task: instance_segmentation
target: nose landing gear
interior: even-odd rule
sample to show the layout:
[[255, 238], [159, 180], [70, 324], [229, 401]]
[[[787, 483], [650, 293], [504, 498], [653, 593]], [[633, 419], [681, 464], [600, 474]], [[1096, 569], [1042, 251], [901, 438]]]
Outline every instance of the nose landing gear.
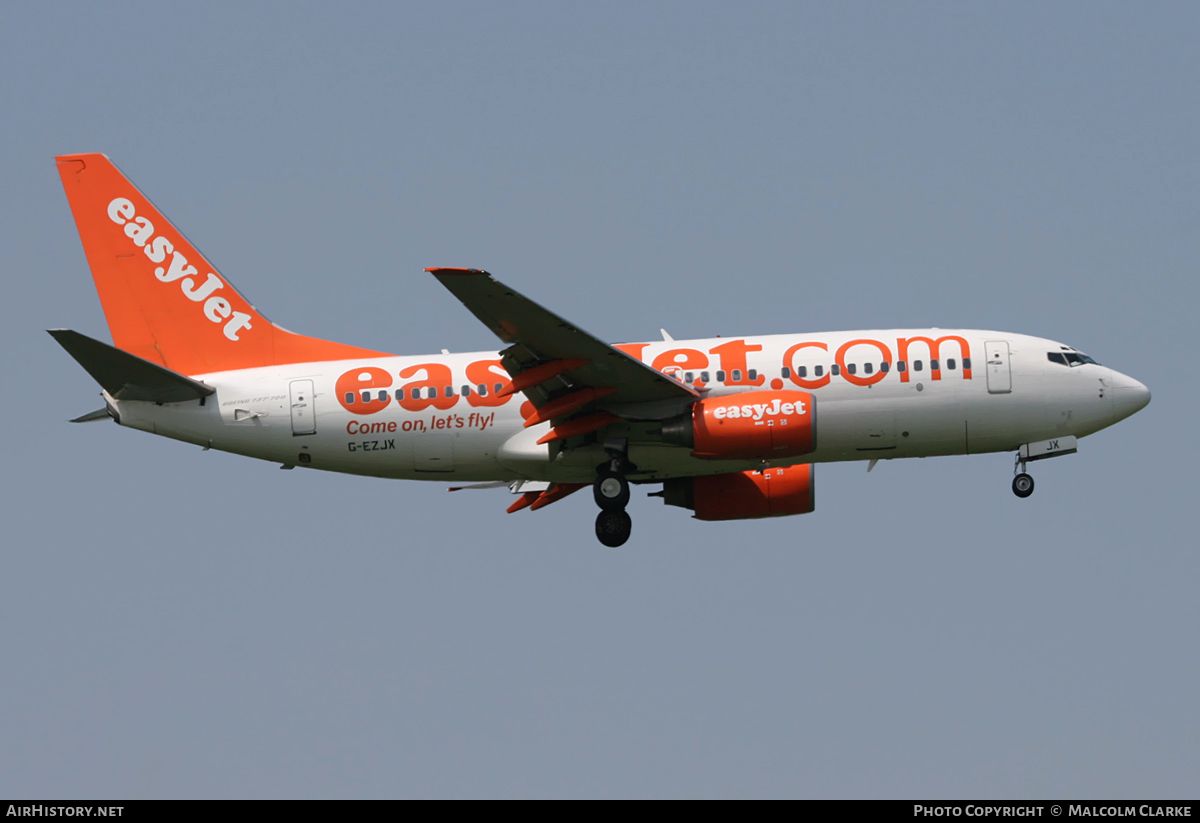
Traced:
[[619, 459], [614, 459], [611, 464], [600, 466], [593, 487], [595, 501], [601, 510], [597, 517], [595, 527], [597, 537], [603, 545], [614, 548], [623, 545], [630, 537], [632, 526], [631, 518], [625, 510], [630, 498], [629, 484], [622, 470], [624, 467]]
[[1025, 471], [1026, 467], [1026, 461], [1022, 460], [1019, 453], [1018, 454], [1014, 466], [1014, 477], [1012, 483], [1012, 489], [1014, 494], [1019, 498], [1026, 498], [1032, 495], [1034, 490], [1035, 484], [1033, 478]]
[[1077, 438], [1073, 435], [1064, 435], [1052, 439], [1024, 444], [1020, 447], [1015, 456], [1013, 481], [1012, 486], [1014, 494], [1020, 498], [1030, 497], [1034, 489], [1034, 482], [1031, 476], [1026, 473], [1026, 464], [1029, 462], [1074, 454], [1077, 452]]

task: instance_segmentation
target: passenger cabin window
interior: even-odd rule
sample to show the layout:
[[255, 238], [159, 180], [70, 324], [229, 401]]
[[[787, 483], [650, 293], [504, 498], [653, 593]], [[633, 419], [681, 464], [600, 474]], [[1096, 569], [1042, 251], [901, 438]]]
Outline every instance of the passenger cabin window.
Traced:
[[387, 390], [380, 390], [378, 393], [378, 400], [383, 402], [387, 402], [389, 398]]
[[740, 369], [733, 369], [732, 372], [732, 380], [735, 382], [740, 382], [742, 379], [742, 374]]
[[445, 398], [450, 398], [454, 396], [454, 391], [452, 386], [445, 386], [443, 392]]
[[704, 370], [701, 374], [701, 381], [707, 384], [710, 382], [710, 373]]
[[853, 375], [856, 374], [856, 364], [847, 364], [846, 370], [849, 375]]
[[477, 391], [480, 396], [487, 396], [488, 390], [486, 384], [478, 384], [476, 387]]
[[880, 366], [880, 371], [883, 373], [889, 373], [891, 365], [888, 361], [883, 361]]
[[869, 362], [864, 363], [864, 373], [868, 375], [873, 374], [873, 364]]
[[821, 377], [823, 374], [823, 366], [819, 365], [814, 367], [814, 375], [817, 377]]
[[906, 361], [897, 361], [897, 371], [901, 373], [906, 371]]
[[963, 369], [967, 370], [971, 369], [971, 359], [968, 357], [964, 357], [962, 363]]
[[460, 393], [462, 397], [469, 397], [471, 392], [471, 387], [468, 385], [462, 385]]
[[803, 366], [797, 367], [797, 375], [801, 378], [807, 378], [807, 367]]
[[956, 360], [953, 358], [948, 358], [946, 362], [946, 366], [948, 370], [956, 370]]
[[499, 393], [503, 387], [503, 384], [499, 383], [495, 383], [493, 387], [495, 393]]
[[401, 389], [397, 389], [395, 393], [396, 401], [403, 401], [405, 398], [405, 390]]
[[361, 391], [361, 398], [363, 403], [371, 403], [371, 393], [368, 391]]
[[717, 382], [721, 383], [725, 383], [726, 374], [722, 369], [716, 372]]
[[914, 372], [918, 372], [922, 371], [923, 365], [922, 361], [918, 360], [913, 361], [912, 367]]
[[831, 375], [837, 376], [840, 375], [840, 368], [838, 364], [833, 364], [830, 369]]
[[347, 405], [353, 405], [356, 401], [356, 396], [354, 392], [347, 392], [345, 395], [345, 401]]
[[694, 372], [685, 372], [685, 382], [690, 384], [694, 382]]
[[940, 370], [939, 363], [938, 359], [932, 359], [930, 362], [930, 367], [931, 371], [936, 371]]
[[427, 390], [427, 399], [437, 399], [437, 389], [434, 387], [429, 387]]
[[757, 377], [757, 369], [748, 369], [748, 380], [755, 380]]
[[789, 367], [784, 366], [781, 370], [781, 377], [786, 379], [790, 377], [790, 371]]

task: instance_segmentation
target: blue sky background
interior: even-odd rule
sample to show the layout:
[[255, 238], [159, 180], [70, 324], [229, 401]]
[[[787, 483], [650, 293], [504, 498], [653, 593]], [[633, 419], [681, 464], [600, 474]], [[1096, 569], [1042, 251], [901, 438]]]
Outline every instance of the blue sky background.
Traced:
[[[0, 795], [55, 797], [505, 796], [1196, 797], [1200, 732], [1197, 592], [1195, 374], [1200, 158], [1200, 8], [1191, 3], [572, 3], [406, 4], [3, 4], [0, 8], [0, 243], [4, 267], [0, 333], [6, 392], [0, 604]], [[42, 330], [61, 326], [109, 339], [52, 156], [106, 152], [261, 310], [291, 330], [397, 353], [494, 349], [491, 335], [421, 269], [430, 265], [479, 266], [609, 341], [701, 336], [906, 326], [993, 328], [1060, 338], [1150, 386], [1154, 403], [1133, 418], [1083, 441], [1077, 456], [1036, 465], [1037, 494], [1023, 502], [1011, 495], [1009, 454], [818, 467], [818, 511], [800, 518], [704, 525], [635, 491], [633, 540], [615, 552], [594, 542], [592, 504], [583, 493], [540, 512], [506, 515], [503, 491], [446, 495], [444, 486], [292, 471], [107, 425], [64, 422], [98, 406], [97, 387]]]

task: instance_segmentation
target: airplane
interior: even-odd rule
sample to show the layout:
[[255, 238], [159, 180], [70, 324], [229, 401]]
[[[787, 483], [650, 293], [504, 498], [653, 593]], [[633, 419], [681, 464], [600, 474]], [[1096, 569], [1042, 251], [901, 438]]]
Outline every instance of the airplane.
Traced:
[[596, 536], [607, 547], [622, 546], [631, 535], [630, 485], [653, 484], [664, 504], [687, 509], [702, 522], [809, 514], [815, 509], [815, 463], [877, 460], [1014, 451], [1013, 493], [1025, 499], [1035, 488], [1027, 463], [1076, 453], [1078, 440], [1134, 414], [1150, 402], [1148, 387], [1057, 341], [1022, 334], [966, 329], [891, 329], [699, 339], [608, 344], [478, 269], [438, 267], [425, 269], [501, 341], [497, 351], [401, 356], [308, 337], [283, 329], [257, 310], [103, 154], [59, 155], [57, 166], [111, 334], [113, 346], [64, 328], [48, 332], [102, 387], [105, 407], [71, 422], [105, 420], [200, 446], [297, 467], [386, 478], [450, 481], [450, 490], [508, 488], [514, 498], [507, 512], [536, 511], [590, 485], [597, 507]]

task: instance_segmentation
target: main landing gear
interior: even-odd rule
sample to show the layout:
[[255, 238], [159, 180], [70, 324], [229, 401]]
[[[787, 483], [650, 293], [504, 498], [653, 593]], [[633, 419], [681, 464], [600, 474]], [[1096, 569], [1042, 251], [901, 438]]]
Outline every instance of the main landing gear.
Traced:
[[605, 467], [599, 471], [594, 486], [594, 500], [601, 509], [606, 510], [624, 509], [628, 504], [630, 497], [629, 483], [620, 471], [609, 467]]
[[630, 537], [632, 526], [631, 518], [623, 508], [613, 510], [602, 510], [597, 517], [595, 527], [597, 537], [603, 545], [614, 548], [623, 545]]
[[1012, 484], [1012, 489], [1014, 494], [1019, 498], [1026, 498], [1032, 495], [1035, 487], [1033, 478], [1025, 471], [1026, 467], [1026, 462], [1020, 459], [1020, 453], [1015, 460], [1014, 471], [1015, 475]]
[[595, 501], [601, 510], [597, 517], [595, 527], [597, 537], [603, 545], [610, 547], [618, 547], [624, 544], [630, 537], [632, 526], [631, 518], [625, 510], [630, 498], [630, 490], [620, 459], [614, 459], [612, 463], [599, 468], [593, 488]]

